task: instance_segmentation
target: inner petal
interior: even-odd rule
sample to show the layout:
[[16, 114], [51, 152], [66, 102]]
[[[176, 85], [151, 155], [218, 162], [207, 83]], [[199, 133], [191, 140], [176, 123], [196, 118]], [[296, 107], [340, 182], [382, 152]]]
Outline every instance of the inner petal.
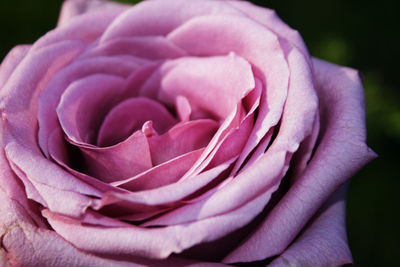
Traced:
[[189, 121], [185, 123], [180, 123], [173, 127], [166, 133], [160, 136], [156, 135], [152, 136], [148, 139], [153, 164], [157, 165], [189, 152], [195, 150], [205, 147], [211, 140], [218, 128], [218, 124], [216, 121], [208, 119], [202, 119], [204, 120]]
[[162, 164], [156, 166], [134, 177], [111, 184], [131, 191], [147, 190], [167, 185], [173, 183], [177, 182], [182, 175], [186, 172], [202, 153], [204, 149], [198, 149], [184, 154]]
[[96, 74], [73, 82], [65, 91], [57, 108], [57, 112], [60, 123], [64, 131], [70, 140], [81, 144], [86, 143], [93, 143], [96, 139], [99, 127], [108, 111], [115, 103], [123, 89], [124, 79], [112, 75], [104, 74]]
[[170, 61], [164, 64], [162, 68], [161, 88], [159, 89], [158, 98], [165, 103], [172, 105], [176, 103], [176, 98], [183, 96], [188, 100], [194, 113], [207, 113], [219, 119], [224, 119], [234, 109], [236, 105], [255, 85], [254, 77], [251, 66], [246, 60], [231, 52], [229, 55], [203, 58], [188, 57]]
[[140, 131], [136, 131], [124, 141], [113, 146], [105, 147], [101, 147], [78, 145], [85, 160], [86, 168], [87, 168], [86, 173], [92, 176], [99, 178], [105, 182], [114, 182], [134, 176], [153, 167], [147, 137]]
[[[39, 145], [43, 153], [48, 156], [47, 142], [52, 131], [59, 126], [59, 120], [57, 116], [56, 109], [60, 101], [62, 95], [71, 83], [80, 79], [99, 73], [112, 75], [124, 78], [128, 77], [132, 72], [137, 73], [141, 63], [136, 61], [132, 56], [130, 60], [126, 60], [126, 57], [98, 57], [90, 59], [78, 60], [73, 62], [55, 74], [49, 83], [40, 95], [38, 102], [38, 115], [37, 113], [39, 127], [38, 136]], [[112, 64], [113, 68], [109, 68]]]
[[104, 120], [103, 124], [101, 126], [98, 136], [97, 144], [100, 146], [107, 146], [115, 144], [125, 139], [135, 131], [141, 129], [144, 123], [148, 121], [152, 121], [152, 125], [157, 132], [162, 134], [178, 122], [168, 111], [164, 106], [148, 98], [139, 97], [125, 100], [111, 110]]

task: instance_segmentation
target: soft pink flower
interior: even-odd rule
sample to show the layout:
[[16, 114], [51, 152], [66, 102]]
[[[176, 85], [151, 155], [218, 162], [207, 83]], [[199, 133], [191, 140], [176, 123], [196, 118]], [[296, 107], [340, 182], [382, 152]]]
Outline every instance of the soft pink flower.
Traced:
[[345, 182], [376, 155], [366, 145], [363, 88], [357, 71], [311, 58], [299, 34], [280, 20], [274, 11], [236, 0], [147, 0], [133, 7], [99, 0], [69, 0], [64, 3], [58, 26], [31, 46], [17, 46], [5, 58], [0, 69], [1, 148], [0, 155], [0, 219], [1, 233], [0, 266], [111, 266], [154, 265], [161, 266], [214, 265], [261, 261], [272, 266], [338, 266], [352, 262], [345, 231]]

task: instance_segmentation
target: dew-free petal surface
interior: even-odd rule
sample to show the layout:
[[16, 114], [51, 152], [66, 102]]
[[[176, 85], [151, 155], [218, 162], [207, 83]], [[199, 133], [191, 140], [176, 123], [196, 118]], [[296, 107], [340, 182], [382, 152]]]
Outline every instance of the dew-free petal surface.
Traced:
[[102, 199], [94, 202], [95, 209], [99, 209], [110, 204], [119, 203], [126, 204], [127, 208], [133, 212], [144, 212], [157, 210], [157, 207], [170, 207], [183, 200], [188, 198], [208, 185], [212, 183], [219, 178], [221, 174], [228, 170], [232, 163], [237, 158], [234, 158], [216, 167], [206, 171], [198, 175], [177, 183], [173, 183], [149, 190], [146, 190], [122, 194], [111, 192], [106, 193]]
[[106, 146], [115, 144], [123, 140], [132, 134], [135, 130], [141, 130], [144, 123], [148, 121], [152, 121], [152, 126], [158, 134], [163, 134], [178, 122], [163, 105], [150, 99], [142, 97], [137, 97], [124, 100], [113, 108], [104, 119], [99, 131], [97, 143], [100, 146]]
[[266, 219], [255, 231], [252, 235], [226, 258], [224, 262], [254, 261], [282, 253], [316, 211], [328, 198], [334, 192], [359, 169], [376, 156], [365, 144], [366, 137], [365, 126], [365, 104], [363, 90], [357, 71], [347, 68], [334, 65], [317, 59], [313, 59], [315, 77], [317, 82], [316, 86], [320, 102], [321, 126], [320, 142], [305, 172], [295, 179], [296, 181], [278, 204], [274, 208]]
[[132, 177], [140, 173], [149, 169], [153, 166], [148, 141], [144, 133], [140, 131], [136, 131], [124, 141], [112, 146], [106, 147], [99, 147], [79, 145], [80, 149], [82, 152], [87, 167], [86, 171], [89, 175], [100, 178], [102, 181], [109, 182], [113, 182], [130, 177]]
[[178, 124], [172, 128], [166, 133], [160, 136], [156, 135], [149, 138], [149, 142], [152, 160], [154, 165], [157, 165], [181, 155], [191, 151], [205, 147], [210, 141], [217, 129], [218, 123], [213, 120], [196, 120]]
[[122, 5], [122, 4], [111, 1], [95, 0], [68, 0], [63, 3], [59, 16], [58, 27], [65, 25], [69, 23], [71, 19], [75, 18], [77, 16], [88, 13], [93, 12], [104, 10], [111, 10], [115, 11], [120, 12], [124, 11], [131, 6], [126, 5]]
[[[247, 60], [253, 67], [253, 73], [264, 85], [263, 91], [260, 102], [260, 107], [255, 125], [239, 161], [243, 162], [252, 149], [258, 144], [269, 129], [277, 124], [281, 116], [286, 98], [289, 78], [289, 70], [278, 38], [274, 33], [252, 20], [242, 16], [226, 16], [210, 15], [193, 18], [169, 33], [168, 38], [184, 49], [191, 55], [201, 56], [204, 55], [219, 55], [233, 52]], [[265, 51], [262, 55], [257, 51]]]
[[[195, 222], [162, 228], [145, 228], [134, 226], [109, 228], [81, 225], [80, 221], [69, 217], [65, 217], [43, 209], [42, 213], [47, 219], [52, 226], [62, 237], [71, 242], [77, 247], [86, 251], [97, 253], [104, 255], [114, 255], [115, 257], [127, 255], [144, 257], [152, 259], [165, 259], [173, 253], [179, 253], [188, 248], [200, 243], [211, 242], [245, 225], [257, 214], [263, 209], [260, 203], [265, 202], [268, 194], [262, 194], [253, 200], [247, 203], [243, 206], [228, 213]], [[158, 235], [158, 239], [153, 237]]]
[[12, 49], [6, 56], [1, 63], [0, 68], [0, 89], [5, 84], [15, 69], [25, 56], [29, 50], [31, 46], [32, 45], [18, 45]]
[[103, 35], [100, 42], [104, 42], [112, 39], [129, 36], [145, 36], [166, 35], [174, 29], [186, 21], [196, 16], [215, 14], [235, 14], [240, 13], [234, 8], [221, 1], [208, 0], [199, 2], [198, 1], [173, 0], [168, 2], [162, 1], [145, 1], [138, 4], [133, 9], [129, 10], [123, 14], [114, 21]]
[[[48, 155], [47, 144], [50, 134], [55, 128], [59, 128], [59, 122], [57, 116], [56, 109], [59, 104], [60, 99], [66, 88], [74, 81], [96, 74], [106, 74], [122, 78], [126, 78], [137, 69], [137, 62], [134, 60], [124, 60], [124, 58], [118, 57], [95, 57], [97, 58], [92, 58], [75, 61], [54, 75], [49, 83], [39, 97], [38, 106], [38, 119], [39, 127], [38, 138], [40, 147], [44, 154]], [[114, 66], [113, 68], [109, 68], [110, 64]]]
[[204, 149], [199, 149], [187, 153], [170, 160], [154, 167], [136, 176], [123, 181], [114, 182], [113, 185], [132, 191], [145, 190], [151, 189], [177, 182], [196, 160], [200, 156]]
[[247, 61], [231, 52], [228, 56], [200, 58], [193, 58], [187, 57], [168, 62], [161, 68], [165, 69], [161, 82], [161, 86], [158, 97], [161, 101], [170, 104], [174, 104], [178, 96], [184, 96], [189, 102], [193, 112], [200, 110], [219, 119], [225, 118], [235, 107], [239, 102], [250, 90], [254, 88], [255, 84], [251, 66]]
[[325, 204], [321, 210], [307, 227], [305, 231], [281, 255], [270, 264], [273, 267], [290, 265], [299, 266], [341, 266], [346, 264], [350, 264], [353, 262], [347, 239], [346, 232], [345, 211], [346, 213], [346, 185], [343, 185]]
[[[173, 256], [167, 259], [160, 261], [131, 257], [126, 257], [122, 259], [117, 259], [114, 257], [107, 258], [90, 254], [78, 249], [53, 231], [42, 227], [38, 227], [31, 219], [29, 211], [21, 205], [15, 200], [8, 198], [7, 194], [0, 188], [0, 234], [2, 242], [0, 249], [0, 263], [4, 266], [80, 266], [98, 266], [102, 267], [113, 266], [123, 267], [136, 266], [226, 266], [223, 264], [182, 259]], [[25, 249], [21, 250], [22, 246]]]
[[153, 60], [170, 59], [181, 57], [186, 55], [186, 52], [164, 37], [160, 36], [135, 36], [133, 37], [124, 37], [110, 40], [106, 42], [100, 44], [92, 49], [87, 51], [82, 57], [110, 56], [115, 55], [129, 55], [144, 58], [149, 60]]
[[74, 81], [65, 91], [62, 95], [60, 101], [56, 110], [60, 124], [68, 138], [74, 142], [82, 144], [96, 144], [97, 135], [101, 125], [107, 113], [117, 102], [123, 90], [124, 80], [116, 76], [105, 74], [95, 74], [90, 76]]

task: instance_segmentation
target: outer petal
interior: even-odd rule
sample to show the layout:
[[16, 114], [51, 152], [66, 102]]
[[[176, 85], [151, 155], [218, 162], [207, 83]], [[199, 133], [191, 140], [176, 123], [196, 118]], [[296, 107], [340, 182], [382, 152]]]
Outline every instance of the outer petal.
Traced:
[[117, 18], [106, 31], [101, 38], [100, 43], [115, 38], [130, 36], [148, 36], [165, 35], [173, 30], [186, 21], [196, 16], [215, 14], [220, 14], [224, 15], [233, 14], [241, 14], [236, 9], [226, 4], [225, 1], [218, 1], [208, 0], [198, 1], [176, 0], [171, 0], [169, 1], [143, 1]]
[[362, 167], [376, 156], [365, 144], [366, 134], [365, 128], [364, 99], [363, 89], [357, 71], [338, 66], [314, 59], [314, 68], [321, 110], [321, 128], [320, 143], [305, 172], [299, 177], [295, 177], [295, 182], [283, 198], [271, 212], [266, 219], [255, 231], [251, 237], [225, 258], [224, 262], [239, 262], [261, 260], [282, 253], [330, 195], [334, 192], [349, 178]]
[[19, 45], [15, 47], [7, 54], [7, 55], [1, 64], [0, 71], [0, 89], [4, 85], [15, 69], [28, 52], [31, 46], [29, 45]]
[[347, 186], [343, 185], [328, 201], [317, 216], [307, 228], [307, 229], [282, 255], [271, 263], [271, 267], [288, 266], [340, 266], [352, 263], [352, 258], [350, 250], [347, 243], [345, 219], [346, 196]]
[[68, 23], [73, 17], [87, 13], [103, 10], [110, 10], [123, 11], [129, 8], [130, 6], [110, 1], [100, 0], [66, 0], [63, 4], [59, 17], [58, 26], [61, 26]]
[[[44, 226], [43, 220], [37, 215], [38, 211], [37, 207], [33, 205], [26, 197], [26, 193], [23, 184], [19, 181], [18, 177], [14, 174], [7, 160], [3, 148], [0, 151], [0, 197], [7, 197], [11, 200], [15, 201], [16, 205], [23, 207], [29, 214], [32, 219], [37, 225]], [[8, 218], [1, 215], [0, 218], [0, 227], [3, 227], [5, 224], [4, 220]], [[2, 206], [2, 204], [6, 205], [7, 201], [0, 201], [0, 214], [2, 209], [7, 206]], [[0, 120], [0, 134], [3, 130], [3, 126]], [[0, 144], [3, 145], [2, 137], [0, 135]], [[1, 253], [0, 249], [0, 255]]]
[[160, 36], [134, 36], [130, 37], [120, 38], [110, 40], [99, 45], [88, 51], [82, 56], [87, 57], [121, 55], [125, 54], [143, 58], [148, 59], [154, 60], [170, 58], [177, 58], [186, 55], [185, 51], [176, 46], [171, 42], [164, 37]]
[[258, 22], [270, 30], [277, 34], [281, 38], [286, 40], [300, 50], [303, 55], [307, 57], [307, 60], [310, 60], [308, 51], [298, 31], [292, 29], [285, 23], [280, 19], [274, 10], [269, 9], [262, 7], [257, 6], [249, 2], [245, 1], [241, 1], [229, 0], [228, 2], [233, 6], [248, 16], [252, 19]]
[[9, 267], [14, 266], [30, 266], [34, 267], [53, 266], [72, 266], [76, 267], [97, 266], [101, 267], [116, 266], [116, 267], [129, 266], [226, 266], [222, 264], [195, 261], [171, 257], [162, 261], [150, 260], [140, 258], [128, 257], [123, 259], [105, 258], [81, 251], [72, 245], [53, 231], [49, 230], [44, 227], [39, 227], [32, 221], [25, 208], [9, 197], [6, 192], [0, 189], [0, 238], [1, 242], [0, 251], [0, 262], [1, 266]]
[[228, 213], [202, 220], [199, 220], [191, 223], [159, 228], [144, 228], [135, 226], [125, 227], [106, 228], [97, 226], [82, 225], [80, 221], [73, 218], [62, 216], [44, 209], [42, 213], [47, 219], [53, 228], [63, 237], [81, 249], [86, 251], [103, 255], [112, 255], [116, 257], [127, 255], [157, 259], [166, 259], [173, 253], [179, 253], [197, 244], [211, 242], [225, 236], [230, 233], [248, 224], [254, 216], [262, 210], [262, 203], [270, 196], [264, 193], [241, 207]]
[[77, 17], [61, 27], [59, 27], [55, 30], [49, 32], [33, 44], [32, 50], [38, 49], [57, 43], [68, 40], [79, 40], [84, 42], [91, 43], [95, 41], [107, 28], [112, 21], [121, 13], [121, 10], [116, 10], [112, 9], [110, 10], [101, 10], [97, 12], [93, 12]]
[[[4, 109], [3, 116], [4, 127], [2, 128], [2, 132], [5, 150], [9, 159], [25, 173], [27, 177], [34, 177], [35, 183], [43, 189], [47, 195], [52, 196], [51, 202], [58, 196], [56, 192], [63, 191], [76, 190], [80, 193], [85, 193], [89, 195], [98, 195], [97, 191], [73, 179], [54, 164], [45, 159], [38, 147], [36, 138], [37, 122], [35, 115], [37, 112], [37, 102], [38, 96], [54, 73], [67, 64], [82, 50], [82, 44], [80, 41], [67, 41], [34, 51], [32, 49], [16, 69], [1, 91], [1, 105]], [[49, 193], [54, 188], [55, 192]]]
[[44, 228], [38, 228], [31, 220], [26, 210], [15, 201], [11, 200], [4, 191], [0, 190], [0, 237], [1, 241], [0, 254], [0, 260], [1, 266], [111, 266], [127, 266], [129, 264], [113, 260], [107, 260], [89, 255], [78, 250], [55, 233]]

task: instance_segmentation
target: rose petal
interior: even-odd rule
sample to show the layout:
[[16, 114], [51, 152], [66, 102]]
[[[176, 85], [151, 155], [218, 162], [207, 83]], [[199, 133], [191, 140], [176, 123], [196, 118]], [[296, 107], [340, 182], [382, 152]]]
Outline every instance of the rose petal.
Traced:
[[0, 190], [0, 226], [2, 245], [0, 249], [0, 263], [3, 266], [97, 266], [101, 267], [114, 266], [118, 267], [143, 266], [227, 266], [223, 264], [211, 263], [200, 261], [182, 259], [172, 256], [161, 261], [132, 257], [124, 257], [118, 258], [114, 257], [108, 258], [98, 256], [81, 251], [54, 232], [54, 231], [43, 228], [39, 228], [32, 223], [25, 210], [13, 201], [8, 198]]
[[[20, 136], [28, 132], [33, 133], [36, 127], [35, 122], [34, 115], [37, 108], [37, 104], [35, 104], [39, 94], [54, 74], [61, 68], [70, 62], [83, 48], [82, 43], [75, 41], [68, 41], [51, 47], [37, 51], [28, 53], [23, 61], [19, 65], [1, 91], [0, 100], [1, 98], [1, 106], [3, 110], [3, 118], [9, 126], [14, 125], [15, 128], [20, 128], [20, 124], [26, 126], [24, 130], [17, 131], [15, 135]], [[28, 140], [34, 144], [33, 135], [23, 140], [24, 144]]]
[[236, 158], [233, 158], [228, 161], [223, 163], [216, 167], [178, 183], [174, 183], [150, 190], [139, 191], [126, 194], [122, 194], [110, 192], [106, 193], [102, 199], [94, 202], [94, 209], [100, 209], [113, 203], [126, 207], [126, 210], [131, 213], [145, 213], [158, 211], [163, 207], [170, 207], [179, 202], [192, 196], [196, 193], [210, 185], [218, 184], [221, 177], [224, 178], [223, 175], [229, 168]]
[[[167, 38], [171, 40], [190, 54], [195, 56], [225, 54], [233, 51], [238, 55], [246, 59], [253, 67], [253, 74], [258, 77], [267, 88], [264, 88], [262, 94], [256, 122], [247, 144], [245, 147], [239, 160], [240, 164], [244, 161], [249, 153], [254, 149], [271, 127], [275, 126], [278, 122], [281, 116], [287, 95], [289, 72], [285, 57], [281, 47], [277, 36], [264, 27], [253, 21], [243, 16], [220, 16], [215, 15], [211, 16], [198, 17], [190, 20], [170, 33]], [[264, 51], [263, 56], [257, 51]]]
[[102, 10], [111, 10], [121, 12], [129, 8], [130, 6], [110, 1], [96, 0], [68, 0], [63, 3], [59, 17], [58, 26], [59, 27], [64, 25], [68, 25], [72, 19], [79, 15], [85, 14]]
[[[267, 154], [273, 153], [276, 151], [287, 151], [288, 153], [283, 166], [285, 170], [289, 167], [289, 162], [293, 153], [297, 151], [302, 141], [312, 134], [316, 135], [314, 128], [318, 104], [318, 99], [313, 84], [311, 68], [306, 60], [300, 52], [285, 41], [281, 41], [282, 48], [286, 56], [291, 73], [289, 84], [289, 91], [280, 123], [279, 130], [275, 139], [268, 149]], [[252, 165], [262, 154], [268, 144], [271, 137], [272, 131], [264, 137], [265, 139], [255, 151], [246, 164], [242, 169], [243, 170]], [[234, 171], [238, 169], [241, 163], [240, 158]], [[315, 142], [316, 136], [311, 140]], [[242, 160], [244, 154], [242, 154]]]
[[[319, 129], [319, 121], [315, 121], [318, 116], [317, 110], [318, 102], [313, 83], [311, 69], [306, 58], [295, 48], [285, 41], [281, 40], [282, 48], [286, 56], [291, 72], [288, 95], [277, 135], [273, 143], [269, 149], [269, 153], [275, 150], [284, 150], [293, 153], [298, 149], [300, 144], [304, 139], [309, 138], [308, 142], [311, 142], [305, 152], [301, 151], [303, 164], [305, 164], [311, 154], [312, 150], [314, 146]], [[263, 138], [261, 142], [255, 150], [253, 154], [248, 159], [246, 166], [241, 166], [243, 170], [250, 166], [263, 155], [272, 137], [273, 133], [272, 128]], [[234, 174], [240, 168], [246, 154], [242, 154], [233, 171]], [[300, 165], [296, 170], [300, 171], [301, 167]], [[300, 159], [300, 154], [296, 156]], [[287, 158], [288, 163], [291, 158]], [[288, 168], [287, 164], [283, 167]]]
[[[0, 262], [1, 266], [105, 266], [132, 266], [133, 263], [136, 266], [145, 266], [154, 265], [161, 266], [162, 262], [138, 259], [125, 260], [121, 259], [108, 259], [82, 252], [76, 248], [53, 231], [48, 230], [44, 224], [37, 226], [31, 219], [29, 211], [26, 207], [20, 206], [18, 202], [8, 197], [6, 193], [0, 187], [0, 234], [1, 238], [0, 257]], [[170, 264], [174, 263], [179, 264], [192, 263], [188, 261], [171, 258], [166, 261]]]
[[132, 37], [126, 37], [115, 39], [110, 40], [106, 42], [102, 43], [87, 51], [82, 57], [110, 56], [117, 55], [129, 55], [144, 58], [150, 60], [174, 58], [185, 56], [186, 52], [168, 40], [164, 37], [160, 36], [136, 36]]
[[284, 109], [278, 134], [269, 150], [284, 150], [294, 152], [298, 149], [299, 144], [308, 136], [312, 133], [316, 114], [318, 111], [318, 97], [313, 83], [312, 70], [306, 59], [296, 48], [292, 47], [289, 43], [281, 42], [283, 50], [284, 50], [291, 73], [289, 83], [289, 89]]
[[55, 30], [51, 31], [35, 42], [32, 47], [32, 50], [36, 50], [52, 45], [69, 40], [76, 40], [82, 41], [86, 43], [90, 43], [97, 39], [105, 30], [109, 25], [117, 16], [121, 14], [121, 10], [110, 9], [112, 10], [101, 10], [97, 12], [92, 12], [75, 17], [74, 19], [63, 25]]
[[[256, 85], [242, 101], [242, 103], [248, 114], [241, 120], [239, 125], [235, 126], [232, 125], [228, 126], [229, 131], [217, 142], [214, 147], [208, 145], [208, 148], [213, 150], [208, 155], [204, 153], [199, 161], [195, 164], [196, 168], [191, 168], [193, 169], [184, 176], [186, 176], [201, 172], [205, 168], [209, 168], [217, 165], [217, 164], [242, 153], [244, 146], [249, 138], [250, 132], [253, 126], [254, 118], [254, 113], [259, 106], [262, 86], [260, 81], [256, 79]], [[265, 149], [261, 152], [264, 153]], [[219, 128], [223, 130], [223, 127]], [[233, 173], [236, 170], [232, 170]]]
[[229, 0], [229, 4], [236, 8], [251, 18], [260, 23], [265, 27], [269, 29], [278, 35], [280, 39], [285, 39], [289, 43], [295, 47], [301, 52], [308, 62], [311, 60], [307, 49], [301, 36], [298, 31], [291, 29], [286, 23], [281, 20], [274, 10], [269, 9], [264, 7], [257, 6], [249, 2], [243, 1], [233, 1]]
[[36, 143], [36, 138], [37, 122], [35, 118], [37, 105], [31, 103], [37, 103], [38, 94], [47, 84], [52, 75], [67, 64], [82, 50], [82, 44], [78, 41], [68, 41], [36, 51], [31, 50], [17, 68], [7, 84], [1, 90], [2, 105], [4, 109], [3, 118], [3, 145], [8, 158], [12, 162], [25, 173], [27, 177], [34, 177], [37, 182], [45, 186], [46, 194], [60, 197], [60, 192], [78, 192], [79, 194], [94, 195], [99, 195], [98, 191], [66, 174], [58, 167], [51, 162], [44, 158]]
[[346, 264], [350, 264], [353, 262], [346, 235], [345, 211], [346, 205], [346, 188], [342, 186], [328, 201], [316, 216], [316, 217], [296, 241], [277, 258], [271, 263], [271, 267], [276, 266], [290, 265], [299, 266], [341, 266]]
[[182, 122], [186, 122], [189, 121], [192, 111], [190, 104], [186, 97], [182, 96], [178, 96], [176, 99], [176, 109], [179, 117]]
[[365, 144], [365, 110], [363, 89], [357, 71], [313, 59], [316, 80], [321, 110], [321, 120], [322, 132], [320, 136], [321, 141], [305, 172], [295, 179], [296, 181], [266, 219], [255, 231], [252, 236], [242, 244], [225, 259], [226, 262], [237, 262], [261, 260], [281, 253], [288, 246], [311, 217], [333, 192], [359, 169], [376, 156]]
[[223, 162], [229, 159], [234, 157], [239, 156], [245, 145], [251, 132], [253, 125], [254, 117], [252, 112], [249, 116], [247, 116], [239, 126], [231, 131], [221, 142], [220, 146], [215, 148], [215, 154], [211, 155], [212, 159], [207, 165], [207, 169], [217, 166]]
[[24, 197], [33, 200], [38, 203], [39, 203], [43, 206], [47, 206], [46, 202], [42, 197], [34, 185], [26, 176], [21, 170], [21, 169], [17, 167], [14, 163], [10, 162], [8, 163], [14, 175], [22, 182], [24, 189], [26, 193]]
[[147, 190], [170, 184], [178, 181], [197, 159], [200, 156], [204, 149], [200, 149], [198, 150], [192, 151], [177, 157], [169, 161], [163, 163], [140, 174], [136, 176], [123, 181], [119, 181], [112, 184], [114, 185], [125, 189], [131, 191]]
[[119, 220], [104, 216], [94, 211], [90, 210], [89, 210], [80, 218], [83, 225], [99, 226], [112, 228], [113, 227], [127, 227], [131, 226], [130, 224]]
[[177, 27], [184, 22], [193, 17], [209, 14], [221, 14], [225, 15], [232, 14], [236, 14], [240, 13], [234, 8], [228, 5], [223, 1], [210, 1], [208, 0], [199, 2], [197, 1], [174, 0], [166, 2], [161, 2], [145, 1], [138, 4], [133, 8], [118, 17], [110, 26], [103, 35], [100, 42], [103, 42], [117, 38], [131, 36], [150, 36], [165, 35]]
[[166, 133], [160, 136], [155, 135], [148, 138], [149, 142], [152, 159], [154, 165], [158, 165], [162, 163], [189, 152], [195, 150], [205, 147], [210, 141], [217, 129], [218, 123], [213, 120], [207, 120], [197, 120], [179, 124], [172, 128]]
[[[51, 81], [44, 90], [39, 97], [38, 112], [39, 129], [38, 136], [39, 144], [41, 149], [46, 156], [48, 155], [47, 143], [49, 138], [49, 136], [54, 129], [59, 127], [59, 123], [57, 117], [56, 108], [59, 103], [62, 94], [68, 86], [72, 82], [97, 73], [101, 73], [124, 77], [128, 76], [137, 69], [137, 63], [133, 60], [123, 60], [123, 58], [115, 57], [111, 58], [103, 57], [97, 57], [99, 58], [88, 59], [77, 61], [70, 64], [53, 76]], [[114, 66], [113, 68], [109, 68], [110, 65]]]
[[[223, 214], [229, 213], [229, 212], [245, 205], [255, 198], [263, 194], [266, 201], [268, 201], [273, 192], [277, 189], [284, 172], [282, 168], [282, 164], [285, 160], [286, 156], [286, 152], [281, 152], [265, 156], [256, 162], [250, 167], [220, 188], [198, 201], [191, 203], [185, 205], [147, 222], [150, 225], [173, 225], [197, 221]], [[267, 202], [262, 204], [261, 210]]]
[[320, 116], [317, 111], [313, 126], [312, 133], [307, 137], [306, 137], [300, 145], [298, 150], [294, 156], [291, 162], [293, 179], [292, 183], [294, 183], [296, 178], [301, 177], [301, 173], [306, 170], [308, 162], [310, 159], [314, 150], [320, 130]]
[[104, 255], [112, 255], [117, 257], [127, 255], [143, 257], [153, 259], [164, 259], [173, 253], [178, 253], [197, 244], [210, 242], [228, 234], [237, 229], [247, 224], [262, 208], [261, 202], [265, 202], [266, 194], [263, 194], [238, 209], [226, 214], [191, 223], [161, 228], [143, 228], [135, 226], [108, 228], [82, 225], [79, 220], [59, 215], [46, 210], [42, 211], [43, 216], [45, 216], [55, 231], [77, 247], [83, 250]]
[[[182, 96], [186, 97], [190, 104], [193, 114], [198, 110], [221, 119], [225, 118], [232, 111], [236, 105], [255, 85], [254, 79], [250, 64], [247, 61], [231, 52], [228, 56], [200, 58], [193, 58], [187, 57], [167, 62], [162, 68], [162, 73], [161, 87], [158, 94], [158, 99], [173, 106], [178, 96]], [[145, 95], [147, 93], [141, 92]]]
[[124, 92], [123, 99], [133, 98], [134, 97], [138, 97], [141, 89], [144, 85], [154, 74], [159, 67], [160, 67], [161, 63], [157, 62], [151, 62], [147, 64], [141, 64], [145, 66], [143, 66], [139, 69], [133, 72], [126, 80], [125, 88]]
[[29, 50], [31, 46], [32, 45], [18, 45], [11, 50], [3, 60], [0, 66], [0, 88], [2, 88], [12, 74], [15, 69], [25, 56]]
[[95, 74], [75, 81], [68, 86], [62, 95], [58, 106], [56, 110], [61, 126], [69, 139], [76, 143], [85, 144], [96, 144], [97, 135], [101, 125], [106, 115], [119, 99], [124, 86], [124, 80], [117, 76], [106, 74]]
[[85, 145], [76, 144], [82, 152], [82, 154], [85, 160], [86, 168], [85, 172], [90, 175], [99, 178], [103, 181], [108, 183], [134, 176], [144, 171], [149, 169], [153, 166], [148, 142], [146, 136], [141, 131], [137, 131], [128, 138], [122, 142], [112, 146], [106, 147], [85, 146]]
[[101, 192], [106, 192], [110, 191], [123, 193], [125, 190], [115, 187], [96, 178], [79, 171], [85, 171], [78, 165], [83, 165], [83, 160], [79, 157], [77, 157], [77, 152], [78, 148], [71, 144], [66, 141], [61, 130], [56, 128], [51, 134], [48, 141], [49, 155], [54, 161], [65, 169], [71, 174], [75, 177], [88, 184], [92, 186]]
[[[289, 65], [293, 66], [291, 80], [288, 98], [286, 102], [279, 132], [273, 144], [263, 156], [258, 160], [266, 164], [262, 168], [266, 166], [270, 166], [270, 170], [265, 170], [263, 181], [265, 181], [265, 185], [259, 184], [259, 188], [265, 188], [271, 182], [268, 189], [276, 188], [276, 183], [286, 172], [291, 156], [298, 148], [301, 141], [307, 136], [311, 134], [315, 116], [317, 104], [316, 96], [313, 88], [310, 70], [301, 54], [294, 49], [287, 52]], [[205, 214], [211, 211], [211, 205], [215, 205], [215, 212], [219, 213], [226, 208], [231, 209], [233, 205], [240, 205], [239, 203], [222, 201], [217, 196], [223, 197], [224, 190], [209, 199], [200, 201], [199, 203], [194, 203], [192, 207], [186, 206], [178, 210], [156, 219], [157, 223], [165, 224], [190, 221], [195, 219], [204, 218], [201, 211], [197, 213], [201, 207]], [[278, 155], [285, 152], [285, 156], [279, 161], [270, 164], [269, 159], [274, 158], [274, 154]], [[244, 190], [248, 185], [242, 184], [242, 190], [250, 192], [256, 196], [260, 191], [254, 189]], [[225, 189], [227, 196], [237, 200], [244, 197], [244, 193], [240, 196], [229, 194], [227, 189]], [[222, 205], [217, 206], [217, 203], [227, 203], [226, 207]], [[235, 181], [241, 180], [244, 176], [238, 176]], [[254, 168], [255, 162], [253, 161], [249, 168]], [[209, 209], [202, 206], [208, 204], [210, 205]], [[251, 182], [252, 178], [242, 180]], [[219, 200], [212, 202], [214, 197]], [[301, 99], [303, 101], [295, 101]], [[212, 216], [210, 212], [208, 216]], [[302, 104], [307, 102], [307, 105]]]
[[138, 97], [125, 100], [120, 103], [111, 110], [104, 119], [99, 132], [97, 143], [100, 146], [106, 146], [115, 144], [128, 137], [135, 131], [141, 129], [143, 125], [146, 121], [152, 121], [153, 126], [158, 133], [163, 134], [177, 122], [175, 118], [171, 115], [165, 107], [159, 103], [147, 98], [142, 97]]
[[237, 114], [235, 109], [231, 115], [235, 115], [232, 121], [232, 116], [228, 117], [219, 129], [205, 149], [205, 151], [188, 172], [183, 176], [181, 180], [184, 180], [192, 176], [202, 172], [202, 171], [211, 167], [230, 158], [235, 157], [241, 153], [250, 133], [254, 119], [254, 110], [243, 118], [243, 107], [240, 103], [236, 108], [240, 110]]
[[[249, 131], [251, 129], [254, 119], [254, 113], [260, 102], [261, 86], [261, 82], [256, 77], [255, 82], [255, 88], [249, 92], [243, 99], [241, 104], [237, 105], [236, 109], [227, 117], [214, 136], [206, 148], [205, 152], [193, 166], [185, 175], [182, 179], [186, 179], [186, 178], [199, 173], [205, 169], [211, 167], [218, 162], [222, 162], [243, 152], [243, 147], [249, 136]], [[243, 115], [245, 111], [248, 111], [247, 115]]]
[[78, 216], [83, 215], [85, 211], [91, 204], [91, 198], [81, 194], [69, 190], [53, 188], [48, 185], [38, 182], [39, 179], [33, 176], [27, 177], [25, 173], [21, 171], [21, 169], [11, 162], [11, 167], [21, 180], [24, 184], [26, 191], [27, 197], [44, 206], [55, 212], [56, 212], [72, 216]]
[[[23, 208], [27, 212], [29, 217], [39, 226], [43, 227], [45, 224], [42, 219], [37, 215], [38, 211], [37, 207], [30, 202], [26, 197], [26, 192], [23, 184], [21, 184], [19, 179], [12, 170], [4, 152], [4, 149], [0, 153], [0, 165], [2, 166], [0, 169], [0, 197], [6, 198], [6, 197], [10, 200], [4, 201], [5, 200], [0, 201], [0, 214], [6, 206], [9, 201], [13, 201], [17, 205]], [[10, 216], [0, 215], [0, 226], [5, 226], [6, 224], [4, 221]], [[0, 134], [2, 131], [2, 124], [0, 121]], [[0, 142], [2, 145], [2, 136], [0, 136]]]

